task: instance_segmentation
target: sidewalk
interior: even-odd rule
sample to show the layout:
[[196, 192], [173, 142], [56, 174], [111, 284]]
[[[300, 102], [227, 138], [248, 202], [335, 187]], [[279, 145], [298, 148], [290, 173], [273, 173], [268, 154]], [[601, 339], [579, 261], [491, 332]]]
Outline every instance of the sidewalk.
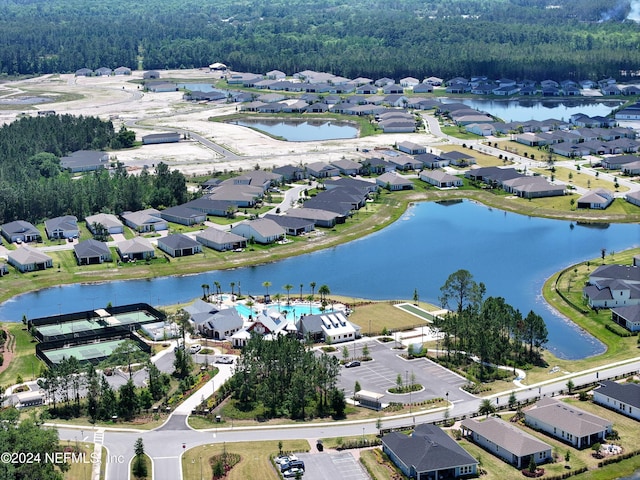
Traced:
[[219, 368], [219, 372], [217, 375], [189, 397], [176, 408], [169, 417], [170, 419], [174, 414], [181, 415], [190, 415], [193, 410], [205, 399], [205, 400], [209, 397], [228, 379], [233, 375], [233, 365], [223, 364], [216, 364], [217, 368]]

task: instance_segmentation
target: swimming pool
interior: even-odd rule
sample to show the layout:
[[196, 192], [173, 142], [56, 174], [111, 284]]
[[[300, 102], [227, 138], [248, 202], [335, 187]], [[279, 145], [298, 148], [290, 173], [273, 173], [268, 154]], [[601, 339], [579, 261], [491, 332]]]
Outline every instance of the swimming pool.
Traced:
[[[287, 311], [286, 318], [289, 319], [298, 319], [303, 315], [314, 314], [318, 314], [322, 313], [320, 309], [312, 304], [311, 306], [302, 304], [291, 305], [281, 304], [279, 306], [276, 304], [271, 304], [267, 307], [268, 311], [275, 310], [280, 312], [284, 315]], [[239, 314], [246, 319], [251, 315], [251, 309], [244, 304], [237, 304], [235, 307]], [[253, 312], [254, 314], [260, 311], [255, 307], [253, 307]], [[325, 312], [329, 312], [329, 310], [325, 310]]]

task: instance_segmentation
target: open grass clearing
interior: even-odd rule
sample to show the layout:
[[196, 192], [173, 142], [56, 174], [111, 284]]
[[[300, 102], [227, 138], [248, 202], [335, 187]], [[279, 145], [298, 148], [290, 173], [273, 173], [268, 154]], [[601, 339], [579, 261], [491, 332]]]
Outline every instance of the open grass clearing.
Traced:
[[[228, 442], [203, 445], [187, 450], [182, 457], [182, 471], [184, 480], [195, 480], [201, 478], [201, 473], [206, 478], [212, 478], [212, 469], [208, 461], [212, 456], [221, 454], [225, 451], [231, 453], [240, 455], [241, 459], [239, 463], [231, 469], [225, 479], [230, 480], [279, 480], [280, 476], [276, 471], [270, 459], [279, 454], [278, 441], [264, 441], [262, 442], [242, 442], [234, 443]], [[305, 440], [282, 440], [282, 452], [306, 452], [310, 450], [309, 443]]]
[[[597, 189], [602, 188], [611, 191], [616, 190], [613, 182], [596, 177], [589, 173], [583, 172], [582, 170], [578, 171], [560, 166], [555, 166], [555, 172], [553, 172], [547, 168], [533, 168], [531, 170], [549, 178], [553, 175], [555, 179], [584, 188], [593, 189]], [[618, 191], [622, 192], [630, 190], [629, 188], [623, 185], [619, 185]]]

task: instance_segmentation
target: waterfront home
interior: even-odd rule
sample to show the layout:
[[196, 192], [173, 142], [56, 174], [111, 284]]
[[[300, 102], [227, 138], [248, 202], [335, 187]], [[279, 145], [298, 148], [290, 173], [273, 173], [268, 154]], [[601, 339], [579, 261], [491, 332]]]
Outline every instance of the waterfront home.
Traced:
[[412, 189], [414, 188], [413, 182], [411, 180], [400, 175], [395, 172], [389, 172], [383, 174], [376, 178], [376, 184], [383, 188], [387, 189], [390, 191], [396, 191]]
[[80, 236], [76, 217], [72, 215], [64, 215], [66, 216], [56, 217], [51, 219], [45, 220], [45, 229], [48, 239], [54, 239], [71, 238]]
[[437, 426], [426, 423], [418, 425], [410, 436], [397, 432], [388, 433], [382, 437], [382, 448], [384, 453], [388, 455], [392, 462], [409, 478], [427, 479], [446, 478], [458, 478], [477, 475], [478, 461], [466, 451], [445, 432]]
[[424, 170], [420, 172], [419, 177], [421, 180], [426, 182], [439, 188], [443, 188], [460, 187], [463, 185], [463, 181], [459, 178], [448, 173], [442, 170]]
[[640, 304], [640, 266], [631, 266], [612, 264], [610, 265], [602, 265], [592, 272], [590, 276], [587, 284], [583, 289], [583, 296], [591, 308], [607, 308], [627, 306]]
[[502, 184], [504, 190], [514, 194], [522, 198], [538, 198], [554, 196], [560, 196], [565, 194], [565, 185], [555, 185], [551, 183], [545, 178], [541, 176], [524, 176], [504, 181]]
[[89, 239], [82, 242], [80, 242], [74, 245], [74, 252], [78, 265], [84, 265], [101, 264], [106, 261], [111, 261], [112, 259], [111, 251], [106, 243], [93, 239]]
[[577, 200], [577, 208], [594, 209], [605, 209], [613, 202], [614, 198], [613, 193], [604, 189], [597, 189], [586, 193]]
[[623, 327], [632, 332], [640, 332], [640, 305], [636, 304], [633, 305], [611, 308], [612, 320]]
[[157, 244], [159, 249], [173, 257], [179, 257], [193, 255], [202, 252], [202, 245], [197, 241], [186, 235], [180, 233], [178, 234], [172, 234], [159, 238]]
[[101, 225], [110, 234], [120, 234], [124, 232], [124, 225], [115, 215], [111, 214], [100, 213], [95, 215], [89, 216], [85, 218], [86, 225], [90, 232], [94, 235], [98, 232], [97, 226]]
[[284, 229], [287, 235], [299, 236], [310, 232], [314, 230], [314, 222], [310, 220], [282, 215], [266, 214], [263, 218], [269, 219], [274, 221]]
[[119, 255], [123, 261], [127, 261], [144, 260], [152, 258], [155, 256], [155, 251], [153, 246], [148, 239], [141, 237], [135, 237], [135, 238], [117, 243], [116, 247]]
[[284, 216], [303, 220], [313, 222], [315, 227], [328, 228], [333, 228], [338, 223], [344, 223], [345, 219], [345, 216], [335, 212], [321, 209], [311, 208], [294, 208], [287, 210], [284, 214]]
[[195, 330], [205, 337], [217, 340], [222, 340], [229, 339], [237, 332], [243, 328], [244, 321], [235, 308], [219, 308], [215, 305], [199, 299], [192, 304], [183, 309], [191, 316], [189, 320]]
[[545, 397], [537, 402], [534, 406], [524, 411], [525, 423], [531, 427], [569, 444], [579, 449], [587, 447], [595, 443], [604, 441], [607, 434], [611, 432], [613, 427], [610, 421], [582, 410], [578, 408], [550, 397]]
[[544, 442], [508, 422], [496, 417], [492, 417], [481, 421], [474, 419], [467, 419], [462, 422], [461, 427], [464, 436], [470, 436], [473, 441], [492, 454], [501, 458], [518, 469], [527, 468], [532, 457], [537, 465], [548, 462], [552, 460], [552, 447]]
[[20, 243], [25, 242], [34, 242], [41, 241], [41, 235], [39, 230], [29, 222], [21, 220], [17, 220], [1, 225], [0, 227], [2, 236], [10, 243], [16, 242]]
[[243, 237], [239, 235], [217, 229], [218, 228], [210, 227], [205, 230], [196, 234], [195, 239], [205, 246], [220, 251], [234, 250], [246, 248], [247, 244], [247, 240]]
[[598, 404], [639, 421], [640, 421], [640, 384], [632, 383], [619, 383], [608, 380], [600, 381], [600, 386], [593, 391], [593, 401]]
[[254, 241], [261, 244], [270, 244], [280, 240], [286, 236], [286, 232], [282, 227], [272, 220], [263, 218], [244, 221], [231, 228], [230, 232], [241, 236], [251, 241]]
[[28, 272], [42, 270], [53, 267], [53, 259], [35, 248], [27, 245], [23, 245], [19, 248], [8, 252], [8, 263], [13, 266], [19, 271], [23, 273]]

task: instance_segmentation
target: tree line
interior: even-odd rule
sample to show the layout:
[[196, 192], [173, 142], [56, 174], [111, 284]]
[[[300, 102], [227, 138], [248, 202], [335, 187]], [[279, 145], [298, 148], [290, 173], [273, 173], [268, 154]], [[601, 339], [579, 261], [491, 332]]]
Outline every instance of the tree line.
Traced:
[[441, 289], [441, 304], [450, 309], [450, 313], [435, 319], [434, 324], [444, 335], [442, 342], [447, 361], [460, 365], [470, 362], [471, 357], [477, 357], [477, 363], [479, 380], [487, 380], [492, 365], [507, 365], [518, 367], [541, 363], [540, 349], [547, 343], [547, 329], [543, 318], [531, 311], [525, 317], [501, 297], [492, 297], [484, 298], [485, 290], [484, 284], [475, 282], [469, 271], [460, 270], [450, 275]]
[[273, 340], [264, 340], [262, 336], [254, 335], [248, 342], [238, 360], [234, 375], [225, 386], [225, 390], [232, 392], [241, 410], [251, 410], [262, 405], [270, 417], [288, 417], [294, 419], [303, 419], [313, 414], [321, 416], [331, 414], [338, 418], [343, 417], [346, 405], [343, 392], [336, 387], [339, 373], [339, 362], [336, 357], [323, 354], [318, 356], [297, 339], [287, 336], [280, 336]]
[[0, 128], [0, 224], [16, 220], [24, 220], [35, 223], [62, 215], [74, 215], [80, 219], [99, 212], [119, 214], [124, 211], [134, 211], [149, 207], [168, 207], [182, 204], [191, 198], [187, 192], [186, 179], [183, 174], [176, 170], [171, 171], [164, 162], [157, 165], [154, 174], [145, 168], [139, 175], [130, 175], [122, 165], [116, 162], [113, 171], [102, 169], [77, 178], [60, 166], [60, 158], [78, 150], [103, 150], [107, 148], [127, 148], [133, 144], [132, 132], [123, 127], [119, 132], [115, 132], [112, 123], [95, 117], [64, 115], [53, 115], [42, 117], [24, 117]]
[[3, 4], [3, 18], [0, 22], [0, 74], [10, 75], [72, 72], [83, 67], [91, 68], [127, 66], [137, 69], [139, 57], [143, 68], [198, 68], [219, 60], [237, 71], [266, 72], [276, 68], [290, 74], [307, 69], [325, 71], [352, 78], [363, 76], [373, 78], [435, 75], [445, 78], [457, 76], [486, 75], [490, 77], [545, 79], [618, 77], [621, 70], [637, 70], [637, 24], [625, 20], [630, 7], [615, 0], [558, 0], [551, 9], [543, 0], [435, 0], [427, 3], [416, 0], [397, 2], [331, 0], [282, 0], [250, 2], [218, 1], [215, 6], [193, 0], [151, 1], [134, 4], [120, 0], [93, 5], [89, 10], [81, 0], [64, 1], [58, 0], [26, 2], [18, 0], [6, 0]]

